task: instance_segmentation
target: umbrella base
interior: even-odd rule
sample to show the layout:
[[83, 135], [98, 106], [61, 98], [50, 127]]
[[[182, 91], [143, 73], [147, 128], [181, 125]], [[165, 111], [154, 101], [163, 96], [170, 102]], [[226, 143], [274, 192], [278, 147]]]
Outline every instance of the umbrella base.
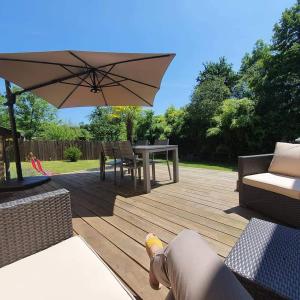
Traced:
[[51, 178], [47, 176], [33, 176], [31, 177], [26, 177], [22, 180], [13, 179], [0, 183], [0, 192], [18, 191], [34, 187], [42, 184], [47, 182], [51, 180]]

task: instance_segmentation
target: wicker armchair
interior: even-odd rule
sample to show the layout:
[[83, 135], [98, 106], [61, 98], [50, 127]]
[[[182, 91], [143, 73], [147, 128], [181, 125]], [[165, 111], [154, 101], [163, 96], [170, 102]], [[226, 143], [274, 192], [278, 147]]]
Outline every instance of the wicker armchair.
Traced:
[[238, 180], [239, 202], [240, 206], [247, 207], [259, 212], [280, 222], [295, 227], [300, 228], [300, 203], [298, 199], [294, 199], [284, 195], [248, 185], [243, 182], [243, 177], [256, 174], [267, 172], [273, 157], [273, 154], [264, 154], [262, 155], [244, 156], [240, 156], [238, 162]]
[[113, 272], [106, 264], [80, 236], [73, 236], [70, 194], [66, 189], [60, 189], [55, 191], [0, 204], [0, 265], [1, 299], [8, 299], [12, 300], [25, 299], [37, 300], [43, 299], [112, 299], [132, 300], [136, 298], [128, 288]]
[[34, 254], [51, 246], [69, 238], [73, 236], [71, 207], [70, 200], [70, 195], [68, 191], [64, 189], [60, 189], [55, 191], [42, 194], [0, 204], [0, 267], [7, 265], [27, 256]]

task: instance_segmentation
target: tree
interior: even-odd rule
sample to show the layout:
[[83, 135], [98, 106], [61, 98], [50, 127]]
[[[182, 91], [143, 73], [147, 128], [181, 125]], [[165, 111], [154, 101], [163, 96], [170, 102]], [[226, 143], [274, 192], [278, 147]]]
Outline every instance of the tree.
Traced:
[[147, 109], [142, 111], [137, 121], [136, 134], [138, 140], [152, 140], [152, 128], [154, 116], [154, 111], [149, 109]]
[[252, 100], [246, 98], [242, 99], [225, 99], [213, 117], [213, 126], [207, 130], [207, 136], [216, 138], [218, 139], [217, 143], [216, 152], [220, 152], [221, 149], [226, 152], [227, 158], [231, 159], [241, 154], [245, 154], [245, 152], [252, 148], [254, 139], [253, 137], [257, 138], [259, 134], [255, 125], [257, 117], [255, 117], [255, 105]]
[[[31, 139], [35, 137], [39, 136], [43, 129], [43, 125], [48, 122], [53, 122], [57, 120], [56, 115], [56, 108], [49, 104], [47, 102], [31, 93], [27, 92], [17, 97], [15, 108], [15, 114], [17, 126], [17, 130], [24, 134], [26, 139]], [[7, 108], [4, 104], [7, 101], [5, 96], [0, 95], [0, 124], [5, 127], [10, 128], [10, 126]], [[14, 92], [18, 89], [14, 88]]]
[[199, 76], [197, 77], [197, 81], [199, 85], [206, 81], [214, 80], [216, 78], [222, 78], [224, 83], [229, 89], [231, 91], [235, 84], [238, 79], [238, 75], [234, 72], [232, 68], [232, 64], [227, 63], [227, 62], [225, 57], [220, 57], [218, 62], [209, 62], [204, 64], [204, 70], [200, 72]]
[[274, 27], [274, 33], [271, 47], [272, 55], [266, 58], [264, 62], [264, 73], [260, 80], [256, 82], [253, 88], [257, 102], [256, 112], [261, 118], [261, 127], [265, 129], [265, 141], [263, 148], [269, 151], [273, 148], [276, 141], [291, 141], [299, 136], [300, 128], [300, 33], [300, 2], [299, 1], [292, 7], [284, 11], [280, 20]]
[[18, 130], [24, 134], [25, 138], [30, 140], [34, 137], [38, 136], [42, 130], [44, 124], [50, 122], [56, 121], [56, 108], [55, 108], [44, 100], [38, 97], [31, 93], [27, 92], [17, 97], [15, 110], [17, 126]]
[[46, 140], [66, 140], [70, 141], [79, 140], [89, 140], [91, 137], [91, 135], [87, 129], [78, 127], [76, 126], [71, 126], [66, 124], [50, 123], [45, 123], [42, 127], [42, 131], [39, 137], [40, 138]]
[[118, 119], [113, 117], [113, 112], [111, 107], [98, 107], [90, 114], [90, 124], [88, 125], [88, 129], [92, 136], [94, 140], [107, 141], [113, 141], [122, 140], [126, 139], [125, 127], [123, 123]]
[[112, 117], [120, 121], [120, 122], [124, 122], [126, 127], [126, 134], [127, 140], [128, 140], [133, 143], [134, 137], [134, 131], [136, 124], [138, 118], [141, 112], [141, 108], [136, 106], [116, 106], [112, 108]]
[[167, 127], [166, 121], [163, 115], [156, 115], [155, 117], [153, 110], [143, 110], [140, 115], [137, 121], [136, 135], [138, 140], [148, 140], [152, 143], [157, 139], [162, 139], [166, 138], [165, 131]]
[[274, 28], [273, 43], [273, 49], [280, 53], [288, 51], [293, 48], [297, 48], [300, 43], [300, 4], [300, 0], [297, 0], [296, 4], [292, 7], [290, 9], [286, 9], [283, 13], [281, 18], [279, 22], [275, 24]]
[[265, 67], [266, 61], [268, 61], [272, 54], [271, 51], [271, 47], [262, 40], [258, 40], [255, 45], [251, 53], [246, 53], [242, 60], [240, 69], [239, 74], [239, 79], [233, 89], [233, 96], [236, 98], [250, 98], [255, 100], [255, 87], [260, 84], [265, 75]]
[[171, 143], [178, 144], [179, 144], [181, 140], [185, 137], [184, 128], [185, 123], [186, 111], [184, 108], [177, 109], [173, 106], [170, 106], [166, 111], [164, 115], [165, 120], [166, 124], [165, 132], [164, 134], [169, 138]]
[[0, 126], [2, 126], [7, 128], [11, 127], [9, 125], [9, 118], [7, 108], [4, 104], [8, 100], [6, 100], [5, 96], [4, 96], [0, 94]]
[[[195, 87], [191, 99], [191, 103], [186, 108], [185, 124], [184, 126], [186, 139], [184, 144], [189, 146], [192, 142], [194, 151], [198, 154], [211, 151], [209, 145], [206, 140], [206, 131], [211, 125], [212, 118], [219, 106], [221, 105], [222, 101], [230, 96], [230, 90], [225, 84], [223, 78], [216, 78], [208, 79]], [[187, 149], [183, 149], [183, 152], [187, 152], [191, 150], [188, 146]]]

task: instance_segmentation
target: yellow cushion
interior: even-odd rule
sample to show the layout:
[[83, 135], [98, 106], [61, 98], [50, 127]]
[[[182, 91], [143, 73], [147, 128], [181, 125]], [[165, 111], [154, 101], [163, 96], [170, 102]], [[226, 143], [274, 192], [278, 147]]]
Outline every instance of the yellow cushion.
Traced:
[[291, 176], [300, 177], [300, 144], [294, 144], [277, 142], [275, 147], [274, 156], [270, 165], [268, 172], [286, 175]]
[[45, 250], [15, 262], [0, 269], [1, 295], [1, 299], [18, 300], [22, 299], [27, 300], [64, 300], [68, 299], [77, 300], [81, 300], [85, 299], [92, 300], [106, 299], [123, 300], [134, 299], [126, 288], [107, 266], [90, 247], [86, 244], [82, 238], [77, 236], [66, 240]]
[[259, 188], [286, 196], [292, 198], [296, 199], [300, 199], [300, 178], [292, 177], [288, 176], [269, 173], [263, 173], [259, 174], [251, 175], [243, 177], [243, 183], [254, 187]]

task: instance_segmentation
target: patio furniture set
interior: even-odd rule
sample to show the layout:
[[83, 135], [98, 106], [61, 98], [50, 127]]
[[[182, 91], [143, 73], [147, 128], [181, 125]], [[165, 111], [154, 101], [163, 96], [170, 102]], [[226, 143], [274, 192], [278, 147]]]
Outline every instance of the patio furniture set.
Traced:
[[[143, 191], [148, 194], [151, 190], [150, 165], [152, 170], [152, 179], [155, 183], [156, 178], [155, 173], [155, 164], [154, 153], [166, 153], [166, 159], [170, 181], [172, 178], [169, 163], [169, 158], [168, 153], [172, 151], [173, 163], [173, 182], [179, 182], [178, 159], [178, 145], [169, 145], [169, 139], [166, 140], [156, 140], [153, 145], [149, 145], [149, 141], [139, 141], [133, 147], [129, 141], [107, 142], [101, 142], [102, 148], [100, 159], [100, 176], [104, 181], [105, 177], [106, 164], [114, 167], [114, 182], [117, 183], [117, 167], [120, 167], [120, 178], [124, 178], [124, 169], [127, 169], [133, 179], [134, 189], [136, 189], [137, 177], [141, 180], [141, 170], [143, 167], [143, 174], [144, 182]], [[113, 160], [107, 163], [107, 159], [111, 158]]]
[[[134, 299], [134, 295], [80, 236], [73, 236], [71, 205], [69, 192], [63, 188], [56, 191], [0, 204], [0, 278], [2, 285], [1, 296], [5, 299], [41, 299], [41, 294], [43, 299], [97, 299], [102, 296], [106, 299]], [[254, 299], [300, 299], [300, 254], [299, 250], [300, 236], [300, 230], [254, 218], [249, 223], [224, 262], [227, 267], [232, 271]], [[240, 179], [240, 201], [241, 205], [253, 208], [283, 223], [299, 227], [297, 218], [299, 211], [295, 201], [300, 194], [297, 173], [299, 169], [300, 145], [278, 143], [271, 162], [271, 156], [240, 157], [239, 173]], [[258, 174], [269, 174], [283, 177], [283, 181], [275, 180], [261, 183], [263, 177], [249, 177]], [[248, 186], [259, 189], [253, 194], [257, 201], [249, 201]], [[294, 181], [287, 186], [285, 178]], [[287, 210], [281, 213], [279, 208], [275, 208], [276, 205]], [[255, 162], [251, 167], [250, 159]], [[260, 179], [259, 184], [252, 182]], [[276, 195], [271, 203], [272, 194]], [[259, 201], [263, 201], [263, 205], [258, 205]], [[286, 207], [281, 203], [286, 200]], [[269, 203], [269, 210], [265, 209]], [[288, 165], [287, 170], [283, 165]]]

